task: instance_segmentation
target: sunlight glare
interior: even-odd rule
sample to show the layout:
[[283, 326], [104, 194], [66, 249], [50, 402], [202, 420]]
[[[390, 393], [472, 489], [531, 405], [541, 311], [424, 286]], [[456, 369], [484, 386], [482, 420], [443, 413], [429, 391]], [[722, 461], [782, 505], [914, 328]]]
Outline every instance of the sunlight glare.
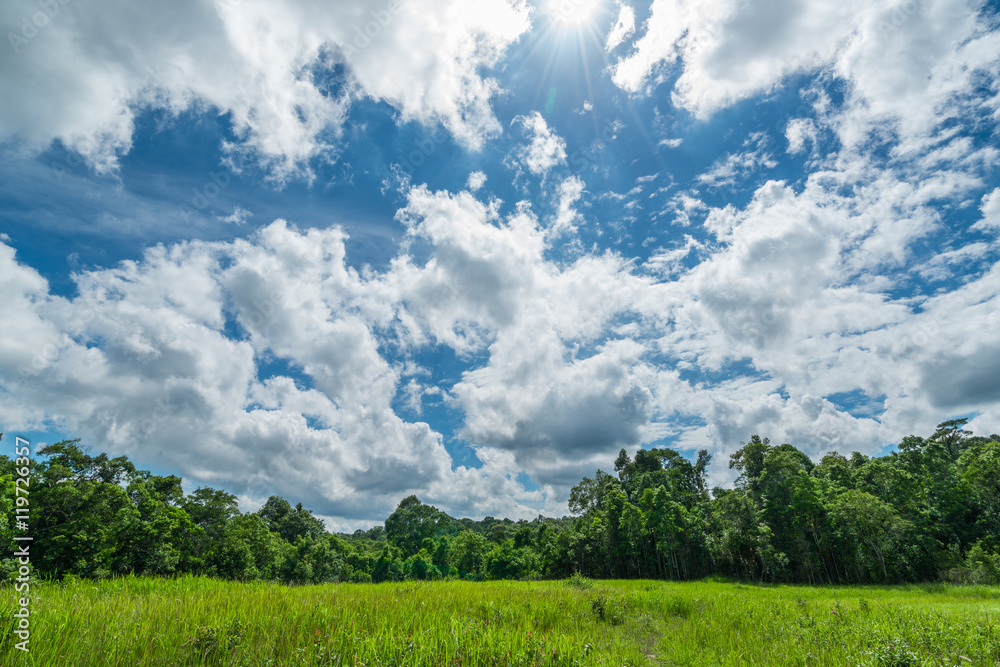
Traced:
[[549, 0], [548, 11], [555, 23], [562, 26], [571, 27], [581, 26], [590, 19], [602, 0]]

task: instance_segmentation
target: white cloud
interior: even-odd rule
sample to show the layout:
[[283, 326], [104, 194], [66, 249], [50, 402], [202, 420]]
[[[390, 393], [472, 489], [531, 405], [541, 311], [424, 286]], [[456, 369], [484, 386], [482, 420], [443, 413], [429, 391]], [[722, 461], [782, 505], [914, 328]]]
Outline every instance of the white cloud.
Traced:
[[967, 269], [977, 264], [989, 255], [992, 250], [990, 244], [980, 242], [968, 244], [956, 249], [942, 252], [935, 255], [917, 269], [921, 276], [929, 280], [944, 280], [955, 276], [957, 266]]
[[[753, 365], [745, 381], [734, 379], [692, 393], [669, 383], [670, 393], [657, 393], [659, 410], [699, 415], [710, 427], [703, 433], [706, 443], [724, 451], [753, 432], [793, 443], [814, 456], [830, 449], [874, 451], [906, 434], [929, 432], [942, 415], [973, 412], [994, 400], [1000, 389], [994, 379], [996, 346], [986, 332], [998, 291], [997, 264], [959, 288], [933, 296], [892, 299], [886, 289], [907, 280], [907, 270], [885, 260], [890, 246], [905, 254], [927, 231], [918, 221], [933, 219], [918, 191], [880, 173], [860, 196], [843, 195], [850, 173], [821, 172], [809, 178], [801, 194], [778, 182], [764, 185], [745, 209], [715, 210], [706, 223], [722, 245], [667, 287], [657, 301], [663, 317], [675, 323], [658, 345], [694, 368], [725, 370], [731, 379], [743, 359]], [[983, 262], [990, 254], [985, 243], [973, 243], [940, 252], [926, 265], [936, 278], [953, 277], [972, 259]], [[854, 392], [861, 396], [861, 412], [852, 414], [826, 397]], [[684, 254], [686, 247], [662, 256], [668, 262]], [[881, 415], [875, 421], [866, 410]]]
[[815, 122], [811, 119], [796, 118], [788, 122], [785, 131], [785, 137], [789, 144], [787, 152], [791, 154], [798, 154], [804, 150], [807, 142], [815, 146], [817, 138], [817, 130]]
[[253, 213], [240, 206], [236, 206], [230, 214], [226, 216], [221, 216], [217, 217], [218, 220], [225, 223], [241, 225], [245, 224], [249, 218], [253, 216]]
[[635, 30], [635, 11], [630, 5], [619, 2], [619, 10], [616, 22], [610, 31], [606, 40], [605, 49], [610, 52], [623, 43]]
[[[335, 156], [340, 128], [353, 100], [363, 97], [386, 101], [400, 111], [401, 120], [444, 125], [461, 143], [474, 148], [501, 129], [489, 107], [498, 85], [484, 74], [515, 39], [528, 29], [528, 8], [502, 0], [485, 0], [474, 7], [458, 0], [411, 0], [375, 5], [355, 2], [319, 3], [308, 0], [185, 1], [139, 7], [113, 0], [95, 5], [80, 2], [64, 4], [45, 26], [23, 43], [1, 51], [0, 85], [7, 93], [0, 104], [0, 137], [19, 140], [33, 151], [43, 149], [56, 139], [84, 155], [98, 171], [114, 171], [119, 156], [130, 149], [135, 116], [145, 109], [164, 109], [173, 115], [192, 108], [228, 114], [238, 141], [228, 146], [235, 159], [245, 154], [261, 162], [278, 182], [294, 177], [310, 177], [310, 160], [320, 155]], [[0, 19], [3, 34], [19, 34], [23, 17], [39, 12], [38, 4], [26, 0], [4, 3]], [[340, 90], [330, 93], [319, 80], [331, 74], [338, 63], [347, 66]], [[116, 48], [106, 48], [107, 34], [115, 34]]]
[[660, 249], [649, 258], [645, 265], [648, 271], [654, 274], [669, 277], [683, 272], [684, 268], [682, 261], [690, 255], [692, 251], [701, 248], [702, 244], [686, 233], [683, 245], [668, 250]]
[[523, 297], [531, 292], [543, 267], [542, 257], [545, 249], [544, 233], [530, 209], [524, 208], [506, 220], [500, 220], [492, 207], [484, 204], [467, 193], [430, 192], [425, 186], [410, 191], [406, 205], [397, 216], [407, 229], [407, 236], [429, 242], [436, 250], [434, 256], [419, 266], [405, 253], [394, 260], [391, 271], [381, 277], [380, 284], [386, 300], [403, 302], [398, 316], [405, 343], [421, 346], [429, 340], [449, 346], [464, 354], [482, 349], [497, 330], [515, 320]]
[[981, 208], [982, 218], [972, 226], [973, 228], [984, 231], [995, 229], [1000, 229], [1000, 188], [998, 188], [983, 196]]
[[[688, 226], [693, 223], [691, 216], [703, 212], [708, 213], [708, 207], [699, 199], [687, 193], [682, 192], [673, 197], [667, 206], [667, 210], [675, 215], [674, 223], [683, 226]], [[718, 216], [718, 210], [716, 209], [713, 214]]]
[[[16, 262], [10, 246], [0, 246], [0, 280], [15, 322], [0, 335], [0, 373], [5, 424], [12, 428], [40, 427], [57, 414], [61, 425], [112, 452], [124, 452], [150, 464], [179, 470], [190, 483], [221, 485], [252, 505], [270, 493], [294, 496], [324, 514], [351, 520], [374, 512], [388, 514], [403, 494], [454, 487], [454, 475], [485, 482], [491, 471], [453, 471], [440, 437], [424, 423], [405, 422], [389, 406], [399, 387], [399, 373], [380, 354], [371, 326], [382, 319], [376, 284], [367, 284], [344, 264], [344, 234], [337, 229], [299, 232], [279, 220], [245, 241], [218, 244], [195, 242], [149, 249], [141, 261], [77, 275], [79, 295], [71, 300], [53, 296], [36, 272]], [[314, 387], [305, 389], [286, 375], [257, 379], [258, 368], [273, 358], [301, 371]], [[224, 333], [230, 315], [245, 334], [234, 339]], [[463, 491], [482, 506], [491, 502], [473, 486]]]
[[567, 360], [565, 344], [544, 320], [528, 321], [523, 326], [502, 334], [492, 348], [489, 366], [465, 373], [453, 390], [457, 402], [467, 414], [464, 435], [474, 442], [487, 442], [516, 453], [518, 464], [531, 470], [534, 476], [548, 483], [565, 485], [575, 483], [585, 471], [601, 465], [606, 466], [608, 453], [620, 446], [630, 446], [640, 441], [640, 428], [648, 422], [652, 408], [652, 396], [632, 370], [642, 353], [642, 347], [630, 341], [607, 342], [590, 356]]
[[481, 171], [475, 171], [469, 174], [467, 181], [467, 187], [470, 191], [475, 192], [482, 188], [487, 179], [486, 174]]
[[522, 124], [528, 136], [529, 144], [521, 149], [519, 157], [532, 174], [543, 175], [553, 167], [566, 162], [566, 142], [552, 131], [540, 113], [536, 111], [530, 115], [517, 117], [514, 122]]
[[697, 181], [709, 187], [733, 186], [749, 174], [763, 167], [769, 169], [776, 167], [778, 163], [766, 149], [768, 138], [764, 133], [754, 133], [744, 142], [744, 146], [752, 149], [741, 153], [730, 154], [716, 162], [708, 171], [697, 176]]
[[[854, 0], [847, 2], [790, 0], [765, 4], [726, 0], [654, 0], [645, 33], [637, 40], [634, 51], [618, 61], [612, 68], [614, 82], [623, 90], [636, 94], [659, 83], [670, 66], [681, 70], [673, 91], [673, 102], [703, 118], [728, 105], [774, 89], [790, 74], [830, 68], [848, 84], [848, 114], [841, 118], [839, 132], [843, 142], [854, 146], [880, 123], [888, 121], [906, 138], [927, 135], [943, 118], [954, 118], [962, 108], [975, 109], [990, 102], [978, 94], [964, 100], [961, 95], [978, 76], [995, 77], [1000, 63], [1000, 34], [990, 31], [978, 15], [982, 0], [867, 3]], [[914, 150], [917, 146], [904, 141], [898, 150]]]
[[576, 229], [575, 223], [580, 217], [574, 206], [581, 196], [584, 190], [584, 182], [576, 176], [571, 176], [560, 183], [558, 211], [555, 221], [549, 231], [554, 237], [564, 233], [573, 233]]
[[[890, 288], [908, 279], [892, 254], [907, 254], [935, 220], [931, 195], [891, 171], [827, 171], [809, 176], [799, 189], [774, 181], [759, 187], [747, 206], [708, 210], [704, 226], [712, 238], [654, 252], [643, 267], [611, 252], [580, 253], [573, 261], [551, 259], [550, 237], [526, 203], [501, 216], [496, 200], [484, 203], [471, 194], [411, 189], [398, 216], [408, 235], [398, 256], [382, 271], [350, 269], [342, 230], [299, 230], [279, 220], [246, 239], [223, 243], [193, 242], [150, 248], [140, 260], [76, 274], [78, 297], [55, 297], [37, 272], [16, 261], [10, 245], [0, 245], [0, 278], [10, 323], [0, 331], [0, 405], [9, 428], [35, 428], [59, 419], [59, 427], [146, 462], [176, 469], [193, 483], [224, 486], [250, 506], [272, 493], [294, 496], [342, 526], [386, 515], [402, 495], [415, 493], [456, 513], [533, 516], [540, 511], [560, 512], [569, 486], [607, 461], [618, 446], [633, 447], [670, 431], [682, 444], [726, 455], [753, 432], [793, 443], [814, 456], [830, 449], [874, 451], [910, 432], [928, 433], [941, 415], [979, 413], [998, 400], [1000, 352], [993, 335], [1000, 306], [1000, 271], [981, 241], [942, 250], [932, 264], [942, 279], [974, 256], [984, 269], [961, 285], [929, 296], [892, 297]], [[481, 469], [455, 467], [437, 432], [394, 411], [397, 404], [418, 415], [427, 389], [410, 355], [432, 346], [446, 346], [467, 362], [454, 384], [440, 387], [444, 401], [463, 416], [459, 434], [477, 447]], [[981, 187], [972, 179], [950, 178], [944, 169], [940, 190], [960, 199]], [[571, 177], [559, 185], [568, 215], [584, 184]], [[677, 207], [706, 213], [699, 199], [681, 192]], [[514, 478], [523, 470], [543, 489], [529, 493]], [[296, 372], [258, 375], [273, 360]], [[417, 240], [428, 250], [418, 259], [406, 251]], [[861, 405], [845, 408], [836, 397], [851, 394]], [[977, 424], [996, 428], [985, 411]], [[714, 478], [725, 480], [722, 458]]]

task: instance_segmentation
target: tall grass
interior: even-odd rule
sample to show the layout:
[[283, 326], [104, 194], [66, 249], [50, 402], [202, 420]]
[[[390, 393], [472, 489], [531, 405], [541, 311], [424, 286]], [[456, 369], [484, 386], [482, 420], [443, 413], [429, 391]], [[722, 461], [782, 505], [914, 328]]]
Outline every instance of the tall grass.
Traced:
[[[676, 583], [641, 581], [591, 582], [467, 582], [340, 584], [292, 588], [264, 583], [237, 583], [190, 577], [174, 579], [126, 578], [101, 582], [75, 581], [38, 585], [33, 602], [31, 653], [24, 655], [3, 638], [0, 665], [78, 666], [215, 665], [259, 667], [270, 665], [418, 666], [641, 665], [742, 666], [827, 665], [897, 667], [916, 665], [1000, 665], [1000, 589], [985, 587], [764, 587], [712, 582]], [[0, 592], [9, 599], [15, 595], [8, 587]]]

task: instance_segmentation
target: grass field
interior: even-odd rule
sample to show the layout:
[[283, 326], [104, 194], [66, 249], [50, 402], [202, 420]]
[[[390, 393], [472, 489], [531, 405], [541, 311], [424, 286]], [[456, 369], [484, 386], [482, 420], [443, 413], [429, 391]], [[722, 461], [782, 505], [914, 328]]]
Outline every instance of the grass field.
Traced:
[[[245, 584], [194, 578], [167, 579], [127, 578], [102, 582], [78, 581], [37, 586], [32, 605], [30, 655], [14, 649], [10, 629], [2, 637], [2, 665], [60, 666], [223, 665], [258, 667], [269, 665], [463, 665], [690, 665], [694, 666], [871, 665], [1000, 665], [1000, 589], [983, 587], [838, 587], [756, 586], [710, 582], [677, 583], [646, 581], [458, 582], [321, 585], [295, 588], [257, 583]], [[3, 603], [11, 606], [15, 592], [6, 586]]]

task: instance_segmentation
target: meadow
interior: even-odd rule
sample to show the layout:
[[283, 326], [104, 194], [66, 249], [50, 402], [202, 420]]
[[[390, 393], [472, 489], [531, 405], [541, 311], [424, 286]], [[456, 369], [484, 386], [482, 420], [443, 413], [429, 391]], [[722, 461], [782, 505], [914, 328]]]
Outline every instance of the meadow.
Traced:
[[[74, 666], [209, 665], [260, 667], [271, 665], [429, 666], [630, 665], [808, 666], [1000, 665], [1000, 588], [934, 585], [878, 587], [759, 586], [725, 582], [593, 581], [577, 577], [567, 581], [499, 582], [438, 581], [371, 584], [329, 584], [294, 587], [261, 582], [241, 583], [198, 577], [161, 578], [127, 577], [97, 582], [70, 578], [61, 583], [42, 583], [33, 588], [30, 654], [15, 650], [9, 628], [2, 637], [2, 665]], [[4, 604], [10, 605], [15, 593], [7, 587]]]

